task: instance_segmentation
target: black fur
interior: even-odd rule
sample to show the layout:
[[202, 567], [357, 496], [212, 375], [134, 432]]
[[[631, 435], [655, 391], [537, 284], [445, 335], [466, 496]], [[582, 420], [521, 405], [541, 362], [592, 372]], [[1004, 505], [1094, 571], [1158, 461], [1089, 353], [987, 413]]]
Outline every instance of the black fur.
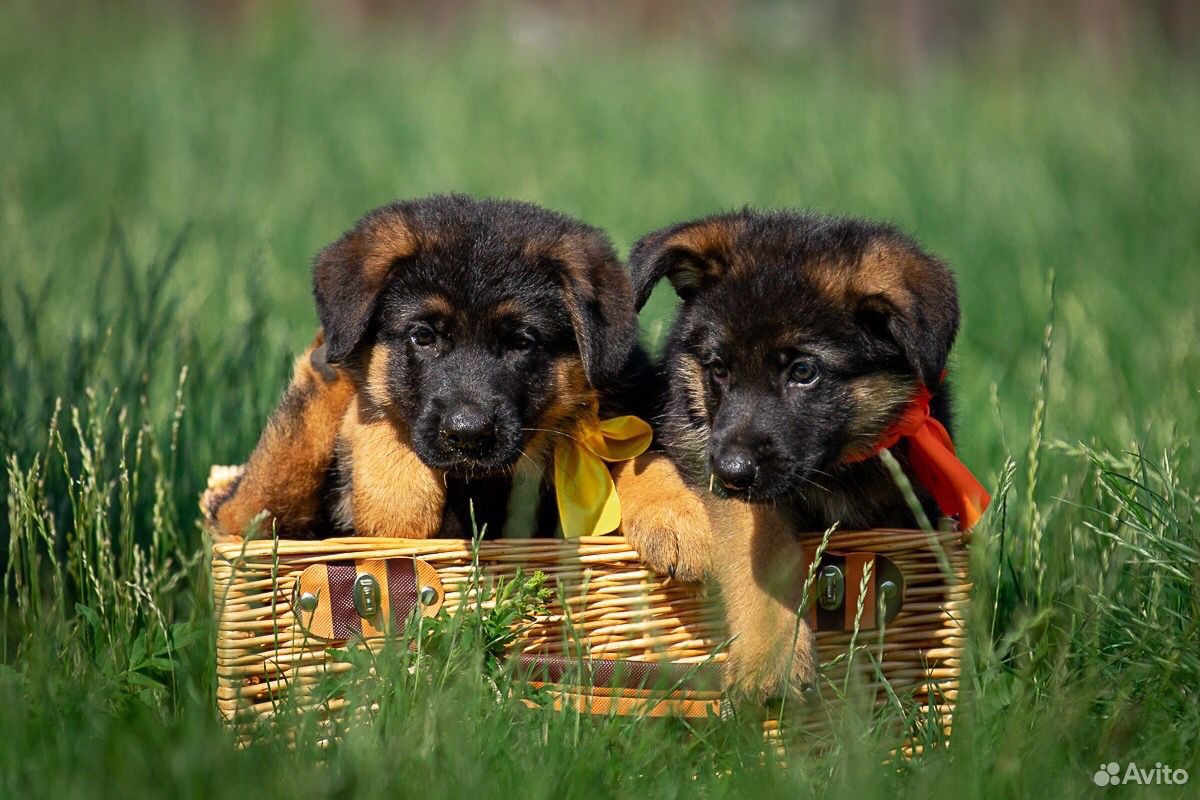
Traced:
[[[837, 522], [845, 529], [914, 525], [914, 518], [879, 458], [846, 464], [846, 450], [866, 445], [896, 417], [907, 388], [924, 381], [934, 393], [931, 413], [949, 427], [950, 391], [941, 379], [958, 326], [957, 292], [950, 271], [896, 229], [881, 224], [795, 212], [743, 211], [672, 226], [637, 242], [629, 259], [639, 308], [660, 278], [669, 278], [682, 300], [665, 349], [663, 368], [668, 384], [659, 429], [668, 453], [695, 486], [749, 501], [774, 503], [788, 514], [798, 530], [821, 530]], [[903, 264], [900, 280], [881, 280], [864, 257], [881, 250], [889, 254], [888, 264]], [[888, 397], [856, 397], [851, 386], [867, 378], [887, 387]], [[698, 402], [688, 384], [698, 362], [703, 396]], [[921, 492], [926, 511], [937, 518], [933, 501]], [[903, 442], [892, 451], [905, 464]]]

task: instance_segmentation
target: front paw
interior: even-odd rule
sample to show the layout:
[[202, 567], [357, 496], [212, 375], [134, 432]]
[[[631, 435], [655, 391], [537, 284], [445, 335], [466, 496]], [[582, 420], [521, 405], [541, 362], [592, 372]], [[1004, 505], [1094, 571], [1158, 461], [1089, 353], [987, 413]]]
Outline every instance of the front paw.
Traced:
[[727, 697], [736, 703], [744, 703], [759, 706], [773, 706], [787, 698], [789, 704], [798, 700], [808, 706], [816, 705], [820, 700], [818, 684], [818, 660], [814, 637], [807, 625], [802, 624], [795, 632], [794, 646], [790, 636], [786, 642], [781, 642], [769, 652], [756, 651], [753, 647], [740, 647], [737, 641], [733, 642], [725, 672], [725, 689]]
[[786, 699], [788, 705], [799, 703], [807, 707], [816, 707], [820, 702], [820, 691], [815, 670], [802, 668], [791, 670], [786, 679], [781, 679], [758, 686], [750, 696], [756, 704], [771, 708], [778, 707]]
[[712, 538], [707, 515], [700, 500], [688, 492], [671, 501], [650, 504], [634, 509], [626, 517], [623, 524], [624, 535], [647, 567], [653, 571], [684, 582], [699, 582], [708, 573], [711, 565]]
[[242, 536], [224, 529], [220, 519], [222, 507], [234, 496], [245, 473], [245, 465], [238, 466], [211, 466], [206, 489], [200, 498], [200, 506], [208, 532], [212, 540], [219, 543], [242, 540]]

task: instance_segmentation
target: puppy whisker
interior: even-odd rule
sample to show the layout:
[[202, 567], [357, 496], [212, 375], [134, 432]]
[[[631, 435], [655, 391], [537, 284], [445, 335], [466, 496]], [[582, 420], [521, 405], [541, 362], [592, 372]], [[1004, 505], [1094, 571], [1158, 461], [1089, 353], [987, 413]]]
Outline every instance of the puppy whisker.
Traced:
[[834, 492], [829, 488], [820, 484], [817, 482], [810, 479], [806, 476], [797, 476], [801, 481], [832, 495]]
[[563, 431], [543, 428], [537, 428], [523, 427], [519, 429], [524, 432], [540, 432], [558, 435], [576, 442], [582, 445], [582, 441], [576, 437]]

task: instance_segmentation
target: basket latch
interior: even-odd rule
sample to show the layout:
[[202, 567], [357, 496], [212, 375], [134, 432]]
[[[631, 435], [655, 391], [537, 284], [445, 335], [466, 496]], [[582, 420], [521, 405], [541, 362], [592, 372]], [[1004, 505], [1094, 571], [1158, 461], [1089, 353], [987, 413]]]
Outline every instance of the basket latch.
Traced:
[[905, 585], [903, 574], [893, 561], [881, 555], [870, 553], [853, 552], [849, 553], [825, 553], [816, 567], [808, 614], [808, 622], [813, 631], [853, 631], [857, 625], [858, 630], [871, 630], [890, 623], [899, 613], [903, 604]]
[[376, 638], [401, 631], [410, 616], [416, 611], [422, 616], [433, 616], [441, 607], [446, 593], [435, 569], [420, 559], [408, 557], [353, 561], [345, 560], [314, 564], [305, 569], [296, 583], [293, 601], [294, 618], [306, 634], [314, 638], [332, 641], [345, 641], [356, 638]]

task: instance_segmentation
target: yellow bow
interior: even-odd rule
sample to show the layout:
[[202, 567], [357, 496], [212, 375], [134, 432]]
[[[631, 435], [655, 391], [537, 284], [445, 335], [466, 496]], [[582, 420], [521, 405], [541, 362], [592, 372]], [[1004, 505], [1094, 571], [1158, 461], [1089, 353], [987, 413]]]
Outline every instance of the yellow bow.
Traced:
[[604, 535], [617, 529], [621, 522], [621, 506], [612, 477], [605, 463], [630, 460], [645, 452], [651, 443], [652, 433], [650, 426], [638, 417], [630, 415], [601, 420], [594, 405], [571, 437], [558, 437], [554, 454], [554, 474], [558, 511], [564, 537], [571, 538], [586, 535]]

